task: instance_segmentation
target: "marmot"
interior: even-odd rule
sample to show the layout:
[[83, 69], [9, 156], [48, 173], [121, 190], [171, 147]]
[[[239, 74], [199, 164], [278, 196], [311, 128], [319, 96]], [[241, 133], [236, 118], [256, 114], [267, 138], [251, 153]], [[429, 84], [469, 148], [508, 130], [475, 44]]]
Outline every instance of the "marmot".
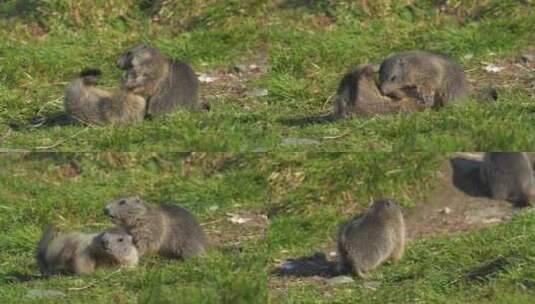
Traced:
[[104, 213], [109, 216], [114, 223], [122, 226], [132, 235], [137, 248], [141, 256], [147, 254], [151, 254], [156, 253], [163, 256], [171, 258], [182, 259], [197, 255], [205, 251], [206, 245], [206, 238], [202, 228], [194, 217], [185, 209], [177, 205], [163, 204], [149, 204], [145, 202], [137, 196], [131, 196], [129, 197], [120, 197], [108, 203], [104, 209]]
[[370, 64], [363, 64], [345, 75], [339, 85], [335, 102], [334, 113], [334, 117], [347, 117], [353, 115], [375, 115], [404, 112], [412, 112], [425, 109], [419, 106], [416, 102], [407, 98], [396, 100], [384, 95], [379, 90], [375, 78], [377, 71], [377, 67]]
[[154, 48], [146, 44], [142, 44], [134, 47], [120, 56], [117, 62], [117, 66], [121, 69], [125, 70], [122, 80], [123, 86], [137, 94], [141, 94], [147, 98], [148, 102], [148, 107], [147, 114], [152, 115], [164, 114], [172, 111], [177, 107], [182, 107], [192, 109], [199, 109], [207, 107], [199, 101], [199, 82], [197, 77], [193, 70], [187, 63], [173, 60], [162, 54]]
[[383, 61], [379, 70], [379, 80], [381, 92], [385, 95], [391, 96], [395, 98], [401, 98], [407, 96], [414, 98], [422, 106], [426, 108], [437, 108], [449, 103], [456, 101], [468, 94], [469, 90], [469, 86], [464, 72], [458, 64], [447, 56], [423, 51], [413, 50], [392, 55]]
[[518, 206], [525, 206], [529, 205], [531, 199], [535, 194], [535, 185], [532, 166], [531, 162], [527, 154], [522, 152], [490, 152], [485, 154], [480, 170], [480, 176], [482, 183], [488, 186], [492, 198], [506, 200], [513, 202]]
[[75, 119], [83, 123], [89, 124], [102, 125], [112, 123], [133, 123], [140, 122], [144, 119], [146, 103], [144, 98], [138, 95], [132, 93], [124, 89], [119, 89], [113, 92], [109, 92], [95, 87], [98, 78], [101, 74], [101, 71], [97, 69], [84, 69], [77, 78], [73, 79], [67, 87], [65, 94], [64, 105], [66, 113]]
[[118, 228], [111, 228], [97, 234], [87, 234], [76, 232], [66, 233], [62, 233], [56, 230], [53, 226], [49, 226], [43, 234], [38, 244], [38, 248], [36, 258], [41, 273], [46, 276], [57, 274], [68, 274], [83, 275], [92, 273], [96, 267], [116, 265], [130, 267], [136, 266], [138, 262], [138, 252], [133, 242], [133, 238], [125, 230]]
[[403, 254], [405, 239], [405, 226], [401, 210], [395, 201], [391, 199], [382, 199], [374, 202], [369, 211], [359, 218], [354, 218], [341, 226], [339, 230], [337, 245], [338, 269], [339, 273], [344, 273], [351, 272], [362, 278], [367, 278], [367, 272], [372, 270], [390, 258], [395, 261], [400, 260]]

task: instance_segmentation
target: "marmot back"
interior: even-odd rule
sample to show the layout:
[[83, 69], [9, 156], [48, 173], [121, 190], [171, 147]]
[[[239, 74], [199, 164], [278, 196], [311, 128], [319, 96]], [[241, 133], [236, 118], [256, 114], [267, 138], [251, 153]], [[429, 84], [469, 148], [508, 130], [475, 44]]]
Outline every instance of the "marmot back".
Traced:
[[108, 229], [98, 234], [86, 234], [77, 232], [65, 233], [60, 232], [49, 226], [45, 231], [38, 244], [36, 259], [41, 273], [46, 276], [57, 274], [69, 274], [82, 275], [92, 273], [96, 267], [107, 265], [134, 266], [138, 264], [138, 255], [137, 250], [133, 243], [133, 238], [125, 230], [114, 228]]
[[409, 96], [416, 99], [423, 107], [430, 108], [437, 108], [460, 99], [468, 94], [469, 86], [464, 72], [458, 64], [447, 56], [423, 51], [418, 51], [414, 50], [395, 54], [384, 60], [379, 69], [379, 79], [381, 91], [384, 95], [388, 95], [397, 98], [404, 96]]
[[161, 204], [159, 205], [146, 203], [136, 196], [118, 198], [107, 204], [104, 211], [111, 219], [115, 223], [122, 226], [134, 237], [134, 241], [141, 255], [157, 253], [163, 256], [179, 259], [183, 259], [200, 254], [206, 250], [206, 238], [202, 228], [194, 217], [185, 209], [176, 205]]
[[117, 66], [125, 71], [122, 81], [124, 87], [138, 94], [144, 94], [148, 99], [148, 115], [155, 115], [167, 113], [178, 107], [182, 107], [192, 109], [200, 109], [204, 107], [199, 100], [199, 84], [198, 79], [194, 72], [187, 63], [173, 60], [162, 54], [158, 50], [148, 45], [142, 44], [135, 47], [121, 55], [117, 62]]
[[374, 269], [385, 261], [389, 259], [396, 261], [400, 260], [403, 254], [405, 241], [405, 226], [401, 210], [395, 201], [390, 199], [382, 199], [374, 202], [369, 211], [359, 218], [352, 219], [341, 226], [339, 230], [337, 244], [338, 272], [343, 273], [350, 272], [362, 278], [366, 278], [368, 272]]
[[120, 89], [113, 92], [109, 92], [95, 87], [97, 79], [101, 74], [100, 70], [96, 69], [86, 69], [68, 85], [65, 92], [64, 105], [66, 113], [80, 122], [87, 124], [101, 125], [113, 123], [133, 123], [140, 122], [144, 119], [146, 102], [143, 97], [136, 95], [125, 90]]
[[488, 187], [492, 198], [506, 200], [513, 202], [518, 206], [528, 206], [535, 193], [535, 184], [531, 162], [527, 154], [522, 152], [490, 152], [485, 154], [483, 162], [480, 169], [480, 176], [482, 183]]
[[341, 81], [337, 91], [337, 96], [335, 102], [334, 115], [338, 117], [346, 117], [354, 115], [365, 115], [365, 116], [418, 111], [423, 109], [423, 107], [419, 107], [415, 102], [407, 98], [400, 100], [394, 100], [389, 97], [382, 94], [379, 90], [375, 81], [376, 69], [373, 65], [368, 64], [358, 65], [356, 69], [346, 74]]

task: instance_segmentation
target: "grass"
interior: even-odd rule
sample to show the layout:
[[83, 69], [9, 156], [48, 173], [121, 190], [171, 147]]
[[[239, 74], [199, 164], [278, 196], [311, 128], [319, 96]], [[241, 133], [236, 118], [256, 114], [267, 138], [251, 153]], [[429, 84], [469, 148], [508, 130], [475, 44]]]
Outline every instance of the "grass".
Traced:
[[[358, 300], [373, 303], [530, 303], [535, 296], [534, 248], [535, 214], [531, 208], [517, 213], [512, 220], [487, 229], [448, 236], [430, 237], [409, 242], [404, 260], [397, 264], [386, 263], [374, 272], [372, 280], [381, 284], [375, 292], [365, 288], [360, 280], [344, 285], [330, 285], [321, 280], [279, 277], [271, 272], [280, 260], [334, 249], [336, 229], [341, 222], [365, 210], [371, 199], [383, 196], [395, 197], [405, 208], [418, 208], [437, 184], [437, 172], [449, 154], [436, 152], [408, 153], [195, 153], [191, 155], [172, 153], [62, 153], [6, 154], [0, 157], [0, 199], [0, 227], [5, 233], [0, 236], [0, 300], [7, 303], [15, 301], [26, 303], [40, 302], [97, 303], [175, 303], [346, 303]], [[100, 210], [108, 200], [125, 193], [136, 193], [154, 203], [173, 202], [183, 205], [198, 217], [207, 232], [212, 245], [206, 256], [180, 262], [150, 256], [143, 258], [135, 270], [99, 269], [93, 274], [83, 277], [56, 277], [48, 279], [39, 278], [33, 252], [42, 229], [51, 220], [68, 230], [97, 231], [112, 225]], [[465, 274], [481, 264], [500, 256], [507, 257], [509, 264], [481, 281], [464, 280]], [[267, 226], [229, 223], [230, 214], [269, 216]], [[28, 294], [33, 290], [51, 290], [63, 292], [63, 297], [32, 299]]]
[[[266, 298], [265, 253], [262, 233], [248, 239], [242, 238], [240, 227], [231, 225], [227, 218], [227, 213], [259, 213], [266, 198], [266, 183], [259, 160], [252, 155], [196, 154], [186, 160], [186, 155], [174, 154], [54, 154], [4, 155], [0, 156], [0, 207], [2, 211], [0, 225], [5, 232], [0, 239], [0, 298], [2, 303], [9, 303], [19, 299], [23, 302], [39, 302], [43, 299], [32, 299], [26, 296], [29, 291], [50, 289], [65, 292], [65, 297], [47, 299], [52, 302], [87, 303], [131, 302], [156, 303], [180, 299], [186, 303], [264, 303]], [[137, 193], [151, 202], [172, 202], [180, 204], [197, 216], [212, 239], [212, 247], [205, 257], [192, 259], [184, 262], [175, 262], [155, 257], [144, 259], [141, 266], [133, 270], [98, 269], [93, 275], [85, 277], [57, 277], [46, 280], [36, 276], [38, 271], [34, 259], [35, 245], [44, 226], [51, 220], [67, 230], [98, 231], [112, 224], [103, 214], [102, 209], [106, 202], [116, 196], [128, 193]]]
[[[483, 70], [485, 64], [515, 60], [532, 45], [535, 15], [532, 2], [482, 0], [458, 5], [457, 1], [449, 1], [441, 10], [434, 1], [420, 1], [408, 7], [405, 1], [378, 1], [364, 9], [358, 1], [314, 1], [312, 5], [301, 1], [166, 1], [157, 17], [150, 17], [151, 1], [80, 1], [76, 6], [61, 0], [49, 1], [36, 5], [30, 0], [5, 2], [0, 7], [0, 13], [8, 17], [0, 20], [0, 134], [3, 148], [66, 151], [309, 151], [367, 151], [371, 148], [383, 151], [414, 151], [530, 150], [534, 147], [533, 90], [528, 81], [534, 76], [530, 69], [508, 71], [515, 79], [507, 78], [506, 73], [491, 75]], [[47, 115], [62, 110], [63, 91], [68, 81], [83, 67], [95, 66], [103, 69], [102, 87], [114, 87], [121, 73], [114, 65], [115, 59], [127, 48], [142, 41], [151, 43], [170, 56], [188, 61], [197, 72], [210, 74], [215, 71], [229, 72], [236, 64], [251, 63], [268, 67], [267, 73], [246, 78], [244, 82], [246, 92], [267, 87], [268, 96], [256, 97], [235, 93], [236, 83], [204, 83], [200, 92], [212, 105], [211, 113], [192, 113], [180, 111], [133, 126], [112, 127], [61, 126], [28, 128], [25, 122], [36, 115]], [[366, 62], [379, 62], [390, 53], [415, 48], [446, 53], [460, 62], [476, 85], [494, 84], [500, 88], [500, 100], [494, 104], [473, 102], [436, 111], [374, 118], [355, 118], [328, 124], [296, 125], [285, 123], [287, 119], [318, 113], [330, 109], [334, 92], [343, 73], [354, 65]], [[293, 138], [310, 139], [309, 144], [291, 142]], [[22, 126], [10, 131], [12, 122]]]
[[[315, 278], [281, 277], [271, 275], [268, 282], [271, 303], [470, 303], [531, 303], [535, 297], [535, 291], [530, 283], [535, 279], [535, 270], [533, 266], [534, 248], [535, 214], [532, 208], [516, 214], [512, 220], [487, 229], [448, 236], [429, 237], [409, 242], [402, 262], [395, 264], [387, 263], [373, 273], [371, 280], [381, 285], [375, 290], [366, 289], [362, 280], [340, 285], [329, 285], [323, 280]], [[339, 224], [364, 210], [371, 199], [384, 196], [396, 197], [406, 208], [416, 208], [428, 198], [437, 182], [437, 171], [448, 157], [448, 153], [427, 153], [399, 154], [377, 153], [299, 154], [292, 156], [284, 155], [273, 159], [277, 164], [279, 175], [270, 181], [270, 195], [279, 194], [272, 199], [275, 212], [271, 217], [268, 234], [269, 262], [272, 270], [281, 260], [303, 256], [309, 256], [318, 251], [329, 253], [335, 250], [336, 232]], [[480, 282], [463, 279], [469, 271], [499, 256], [503, 256], [510, 260], [510, 264]]]
[[[400, 0], [363, 1], [295, 0], [194, 0], [172, 1], [129, 0], [67, 1], [8, 0], [0, 2], [0, 150], [40, 150], [52, 152], [0, 154], [0, 271], [0, 303], [177, 303], [532, 303], [535, 296], [534, 242], [535, 214], [531, 208], [517, 213], [510, 221], [483, 230], [416, 240], [409, 243], [405, 258], [398, 264], [385, 263], [372, 276], [380, 285], [375, 291], [365, 288], [362, 281], [333, 286], [320, 279], [282, 278], [270, 273], [281, 260], [334, 249], [337, 225], [367, 208], [372, 198], [387, 196], [396, 198], [405, 208], [418, 208], [437, 184], [438, 171], [451, 151], [532, 151], [535, 147], [533, 67], [520, 61], [520, 54], [533, 51], [535, 12], [533, 1], [493, 0], [462, 1]], [[34, 248], [44, 226], [52, 220], [66, 230], [98, 231], [111, 225], [101, 209], [109, 199], [133, 192], [154, 203], [174, 202], [188, 208], [204, 225], [212, 244], [206, 256], [180, 262], [145, 256], [134, 270], [100, 269], [90, 276], [41, 278], [34, 260]], [[214, 82], [201, 84], [201, 96], [212, 104], [211, 112], [199, 113], [182, 110], [135, 125], [95, 127], [76, 125], [30, 128], [26, 120], [62, 111], [63, 90], [72, 77], [86, 66], [102, 68], [101, 87], [114, 88], [122, 72], [113, 65], [118, 55], [139, 42], [149, 42], [170, 56], [189, 62], [197, 72], [217, 77]], [[294, 125], [286, 121], [330, 110], [339, 79], [352, 66], [367, 62], [379, 62], [390, 53], [415, 48], [447, 53], [464, 67], [476, 88], [494, 83], [500, 89], [498, 102], [471, 102], [419, 113], [369, 118], [358, 117], [326, 124]], [[464, 280], [466, 272], [500, 255], [509, 259], [507, 266], [481, 281]], [[237, 65], [266, 67], [266, 72], [241, 75], [232, 72]], [[62, 291], [63, 297], [30, 298], [31, 291]], [[505, 67], [504, 71], [492, 75], [483, 69], [489, 62]], [[234, 213], [255, 219], [240, 225], [228, 220]], [[249, 92], [266, 88], [268, 96], [255, 96]]]

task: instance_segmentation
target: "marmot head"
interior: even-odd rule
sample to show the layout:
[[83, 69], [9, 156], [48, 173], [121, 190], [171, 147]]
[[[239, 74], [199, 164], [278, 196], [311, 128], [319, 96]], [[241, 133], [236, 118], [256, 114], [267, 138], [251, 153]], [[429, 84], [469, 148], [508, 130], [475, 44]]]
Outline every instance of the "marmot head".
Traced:
[[395, 200], [388, 198], [384, 198], [382, 199], [376, 200], [370, 208], [370, 213], [373, 217], [378, 219], [387, 221], [393, 218], [401, 217], [402, 215], [401, 210], [398, 204]]
[[[110, 228], [100, 233], [97, 238], [98, 242], [97, 246], [98, 246], [100, 250], [111, 258], [123, 264], [137, 263], [137, 249], [136, 249], [133, 238], [127, 231], [121, 228]], [[136, 261], [132, 261], [134, 258]]]
[[135, 66], [140, 64], [151, 60], [157, 53], [156, 49], [155, 49], [149, 45], [145, 44], [140, 44], [130, 49], [121, 55], [117, 61], [117, 67], [124, 70], [130, 69]]
[[122, 197], [115, 199], [108, 203], [104, 209], [104, 213], [111, 218], [112, 222], [119, 225], [129, 226], [133, 226], [139, 219], [145, 216], [148, 211], [148, 207], [142, 199], [137, 196], [131, 196], [129, 197]]
[[403, 89], [408, 82], [407, 76], [408, 64], [406, 58], [398, 55], [393, 55], [384, 60], [379, 69], [379, 77], [380, 89], [383, 95], [391, 96], [396, 98], [396, 91]]

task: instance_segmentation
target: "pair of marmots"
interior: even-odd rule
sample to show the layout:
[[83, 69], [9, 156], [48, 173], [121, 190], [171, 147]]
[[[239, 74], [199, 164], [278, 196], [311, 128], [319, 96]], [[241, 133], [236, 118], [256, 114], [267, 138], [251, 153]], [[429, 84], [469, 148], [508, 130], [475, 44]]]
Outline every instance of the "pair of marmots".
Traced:
[[[338, 273], [352, 273], [362, 278], [366, 278], [369, 271], [375, 268], [388, 259], [395, 261], [400, 260], [403, 254], [405, 241], [405, 226], [402, 213], [397, 203], [391, 199], [381, 199], [374, 202], [369, 211], [357, 218], [352, 219], [341, 226], [338, 232], [337, 248], [338, 268]], [[480, 169], [480, 178], [484, 186], [488, 187], [491, 198], [511, 201], [520, 207], [528, 206], [535, 194], [535, 179], [532, 164], [532, 160], [526, 152], [490, 152], [485, 154]]]
[[202, 228], [192, 214], [180, 206], [167, 204], [156, 205], [147, 203], [137, 196], [118, 198], [108, 203], [104, 209], [104, 213], [119, 227], [107, 229], [98, 234], [68, 233], [61, 233], [50, 227], [45, 231], [38, 244], [37, 257], [37, 262], [42, 274], [49, 275], [61, 273], [81, 275], [92, 273], [97, 266], [114, 265], [131, 267], [136, 266], [140, 257], [149, 254], [156, 254], [175, 259], [184, 259], [198, 255], [205, 251], [207, 244], [206, 238]]
[[461, 99], [469, 93], [469, 85], [464, 72], [458, 64], [447, 56], [424, 51], [414, 50], [391, 55], [383, 61], [380, 66], [368, 64], [361, 65], [344, 76], [338, 88], [332, 118], [342, 118], [355, 115], [371, 115], [419, 111], [429, 108], [438, 108]]
[[142, 44], [135, 47], [121, 55], [117, 62], [117, 66], [125, 72], [121, 80], [121, 87], [111, 92], [95, 87], [98, 78], [101, 74], [99, 69], [85, 69], [68, 85], [65, 94], [64, 105], [66, 113], [76, 120], [86, 124], [102, 125], [109, 124], [135, 123], [143, 120], [146, 115], [157, 115], [170, 112], [179, 106], [190, 109], [199, 109], [206, 106], [199, 101], [198, 90], [199, 85], [197, 77], [189, 65], [183, 62], [171, 59], [149, 45]]

